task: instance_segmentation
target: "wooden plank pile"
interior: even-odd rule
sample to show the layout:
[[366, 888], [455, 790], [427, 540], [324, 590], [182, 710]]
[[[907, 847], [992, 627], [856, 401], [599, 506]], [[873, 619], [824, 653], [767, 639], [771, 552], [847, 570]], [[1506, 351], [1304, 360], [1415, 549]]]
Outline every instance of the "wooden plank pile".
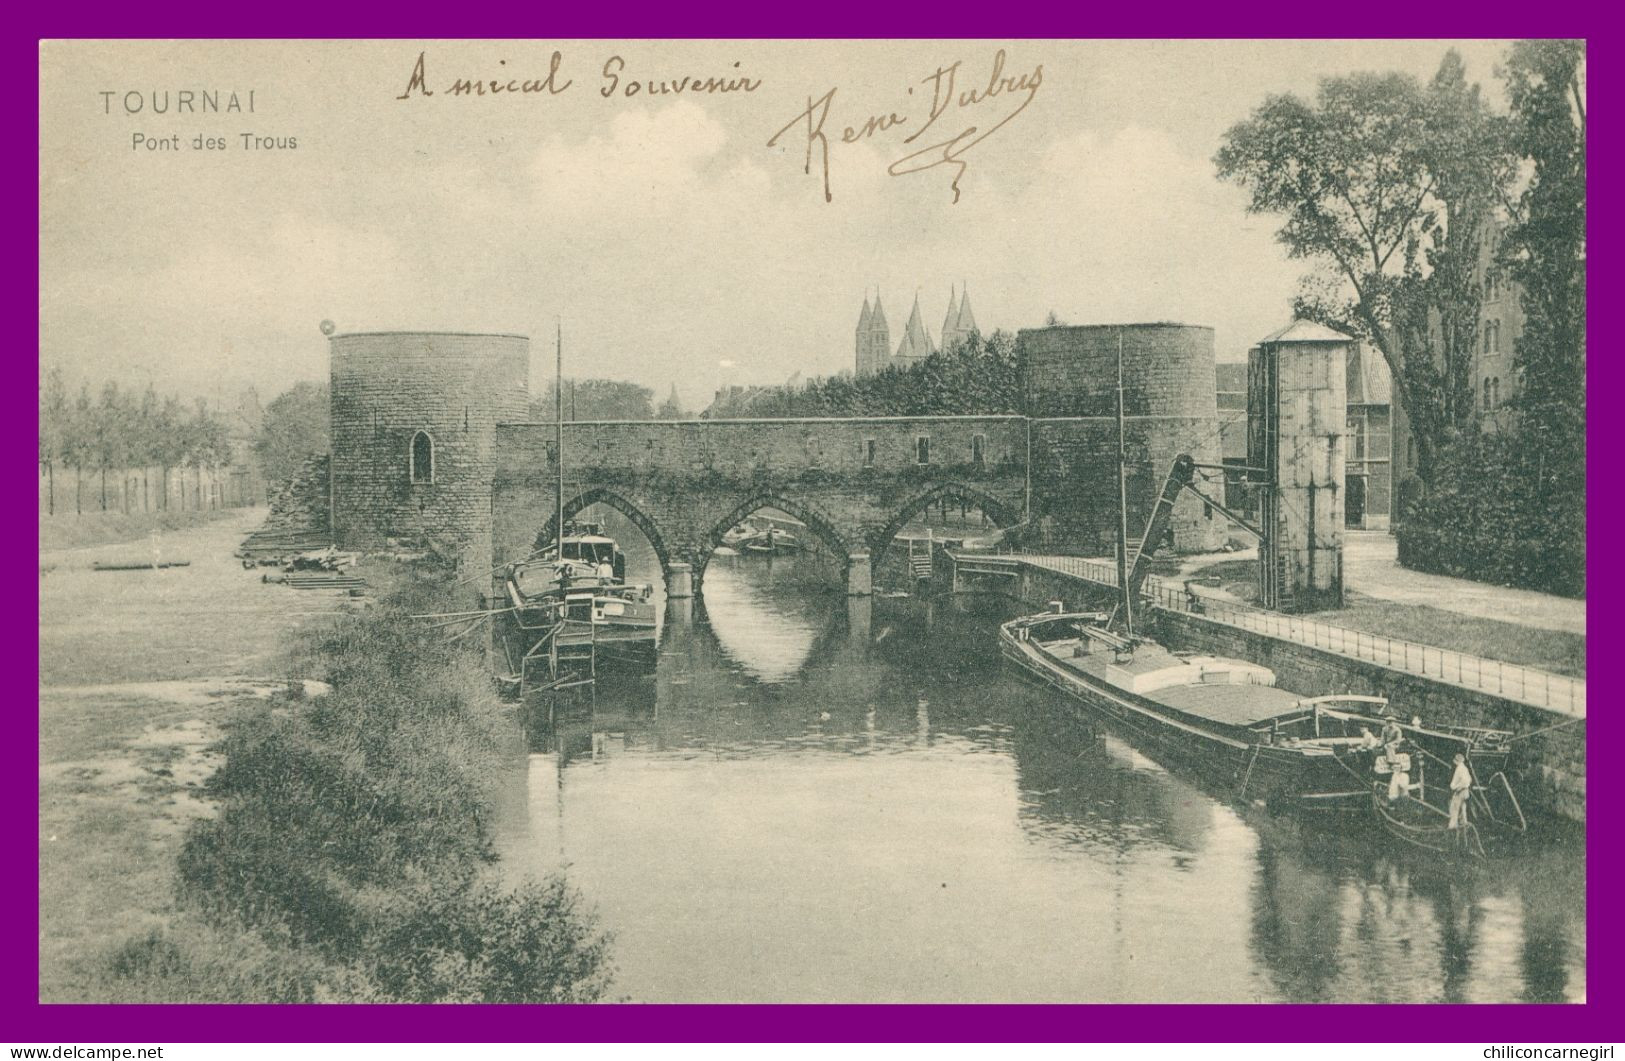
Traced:
[[291, 572], [267, 574], [262, 576], [262, 582], [282, 584], [291, 588], [303, 590], [320, 589], [332, 589], [348, 591], [354, 595], [368, 586], [366, 580], [358, 575], [339, 571], [289, 571]]
[[264, 525], [243, 542], [237, 553], [246, 567], [263, 565], [282, 566], [292, 557], [330, 547], [333, 538], [329, 520], [328, 497], [328, 456], [320, 455], [307, 460], [269, 499], [269, 513]]

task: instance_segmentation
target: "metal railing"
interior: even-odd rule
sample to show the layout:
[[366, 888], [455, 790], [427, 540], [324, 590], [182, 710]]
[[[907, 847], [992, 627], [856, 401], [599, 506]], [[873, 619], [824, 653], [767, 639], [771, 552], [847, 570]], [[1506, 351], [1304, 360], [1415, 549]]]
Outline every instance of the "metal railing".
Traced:
[[[1155, 606], [1172, 611], [1190, 613], [1255, 632], [1533, 705], [1577, 715], [1586, 713], [1586, 682], [1536, 669], [1278, 613], [1204, 595], [1194, 595], [1155, 576], [1149, 576], [1144, 591]], [[1018, 553], [1010, 558], [1112, 587], [1118, 585], [1114, 564], [1079, 557]]]

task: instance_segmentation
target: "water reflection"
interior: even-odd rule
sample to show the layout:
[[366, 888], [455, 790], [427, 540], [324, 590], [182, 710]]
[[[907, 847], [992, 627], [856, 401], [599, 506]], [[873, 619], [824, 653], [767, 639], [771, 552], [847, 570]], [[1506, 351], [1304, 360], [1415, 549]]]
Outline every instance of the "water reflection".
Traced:
[[984, 602], [857, 601], [785, 587], [786, 558], [711, 566], [702, 602], [670, 602], [655, 673], [608, 680], [551, 728], [539, 726], [501, 827], [505, 860], [517, 873], [565, 866], [617, 934], [618, 991], [654, 1001], [1550, 1001], [1584, 998], [1584, 863], [1577, 844], [1543, 847], [1487, 868], [1437, 868], [1350, 828], [1327, 828], [1231, 803], [999, 670]]

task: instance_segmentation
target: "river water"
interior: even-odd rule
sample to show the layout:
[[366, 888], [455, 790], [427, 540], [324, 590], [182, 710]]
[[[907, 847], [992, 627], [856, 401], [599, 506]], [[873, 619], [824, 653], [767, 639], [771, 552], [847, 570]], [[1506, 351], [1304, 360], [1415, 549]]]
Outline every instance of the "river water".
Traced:
[[[548, 724], [540, 711], [528, 710], [530, 754], [513, 776], [500, 815], [499, 846], [512, 873], [565, 871], [615, 936], [616, 996], [650, 1002], [1424, 1002], [1581, 1001], [1585, 996], [1584, 866], [1580, 835], [1568, 831], [1489, 866], [1440, 866], [1351, 827], [1331, 828], [1230, 801], [1076, 717], [1068, 704], [999, 669], [993, 625], [1010, 607], [996, 600], [852, 600], [822, 590], [797, 560], [715, 557], [706, 576], [703, 602], [668, 602], [655, 673], [602, 679], [593, 695]], [[651, 557], [630, 546], [632, 577], [654, 575]]]

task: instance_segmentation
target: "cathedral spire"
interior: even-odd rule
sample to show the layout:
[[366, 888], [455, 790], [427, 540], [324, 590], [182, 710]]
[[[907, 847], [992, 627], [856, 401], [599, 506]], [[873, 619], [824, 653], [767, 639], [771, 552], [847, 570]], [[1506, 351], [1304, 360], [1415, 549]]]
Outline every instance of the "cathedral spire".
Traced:
[[933, 347], [929, 336], [921, 320], [918, 293], [916, 294], [911, 313], [896, 354], [899, 359], [922, 359], [933, 353]]
[[958, 313], [958, 302], [952, 284], [950, 290], [950, 300], [940, 334], [942, 349], [947, 351], [957, 344], [957, 338], [956, 332]]
[[967, 340], [972, 333], [978, 330], [968, 296], [968, 287], [961, 285], [961, 296], [956, 324], [956, 330]]

